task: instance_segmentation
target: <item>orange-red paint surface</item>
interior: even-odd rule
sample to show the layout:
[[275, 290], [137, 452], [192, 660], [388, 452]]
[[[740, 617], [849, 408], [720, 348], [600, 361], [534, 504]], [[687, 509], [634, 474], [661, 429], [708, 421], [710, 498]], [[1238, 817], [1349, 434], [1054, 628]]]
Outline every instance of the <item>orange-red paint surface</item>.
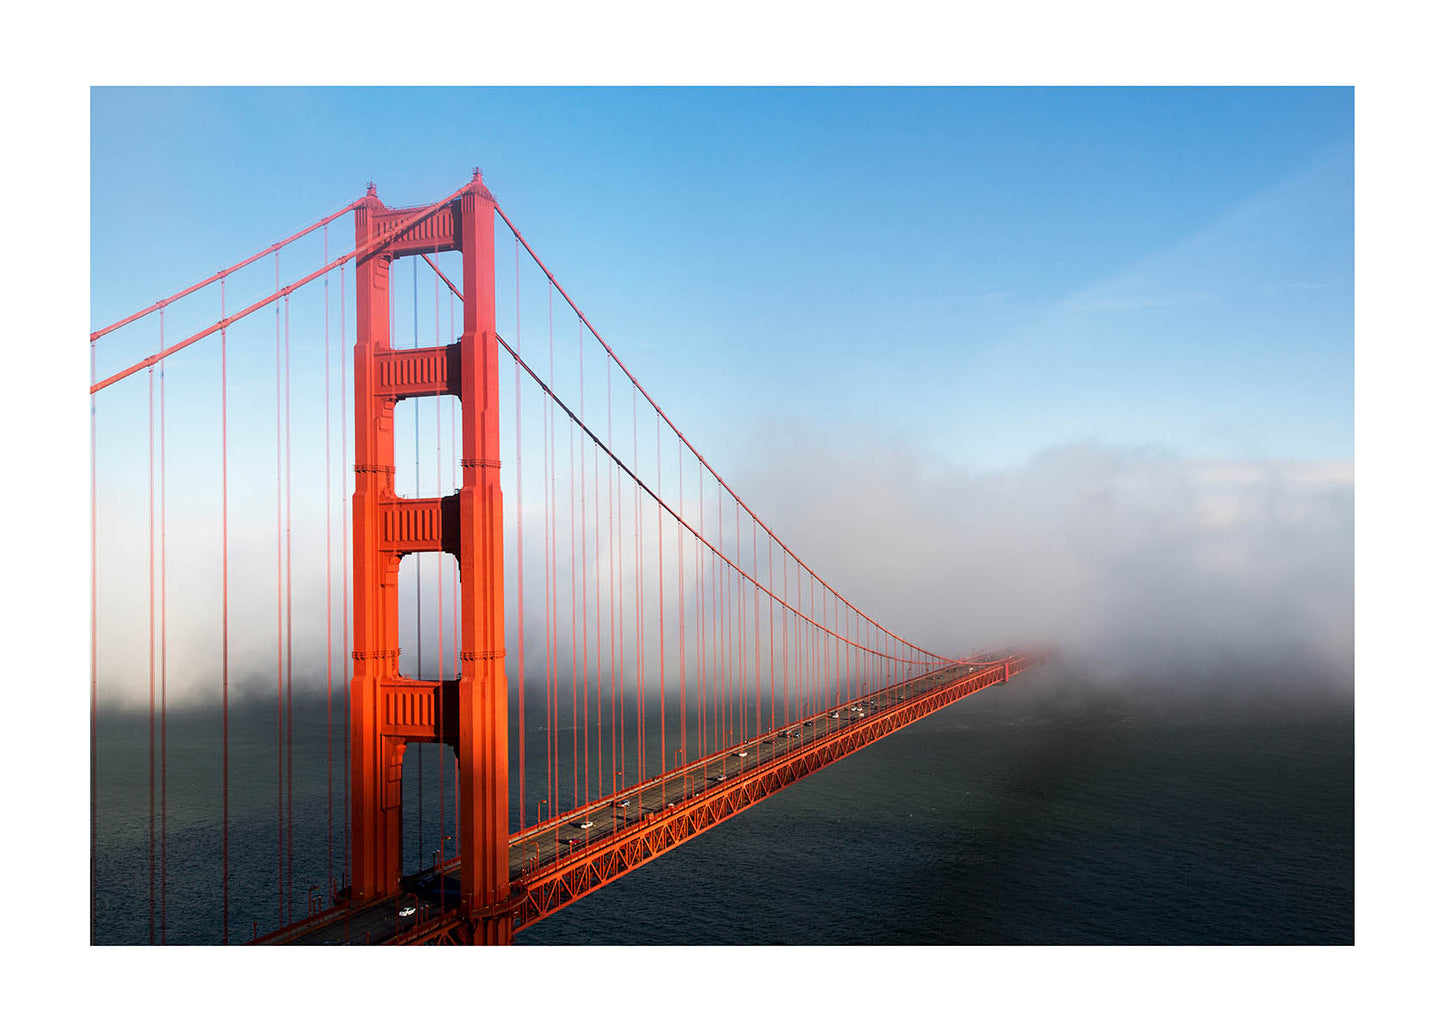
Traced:
[[[507, 864], [507, 730], [503, 627], [504, 609], [493, 225], [495, 204], [478, 173], [455, 199], [419, 220], [420, 209], [387, 209], [371, 191], [356, 205], [356, 312], [356, 488], [353, 500], [354, 663], [351, 696], [351, 902], [361, 904], [396, 893], [401, 883], [401, 762], [409, 741], [449, 744], [458, 755], [462, 939], [490, 943], [509, 943], [512, 925]], [[461, 586], [460, 675], [456, 681], [423, 681], [400, 677], [397, 577], [402, 557], [410, 552], [448, 550], [457, 558]], [[397, 351], [389, 338], [389, 274], [396, 257], [460, 250], [464, 317], [461, 339], [445, 347]], [[455, 497], [401, 500], [395, 490], [394, 410], [402, 398], [455, 394], [462, 413], [462, 487]], [[408, 222], [416, 222], [377, 251], [362, 250]]]

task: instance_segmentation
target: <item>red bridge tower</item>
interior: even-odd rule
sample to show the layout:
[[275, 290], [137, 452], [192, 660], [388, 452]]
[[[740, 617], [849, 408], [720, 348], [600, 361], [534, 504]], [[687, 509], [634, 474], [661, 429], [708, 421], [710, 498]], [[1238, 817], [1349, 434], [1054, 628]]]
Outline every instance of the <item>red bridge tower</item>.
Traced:
[[[504, 664], [503, 554], [493, 229], [495, 204], [477, 169], [469, 185], [449, 202], [374, 253], [356, 260], [357, 342], [355, 352], [356, 428], [356, 487], [354, 498], [355, 645], [350, 714], [352, 799], [351, 894], [355, 902], [395, 893], [401, 874], [401, 776], [403, 755], [409, 742], [450, 744], [458, 757], [461, 888], [468, 940], [475, 944], [508, 944], [513, 936], [508, 863], [507, 685]], [[404, 554], [444, 550], [457, 557], [461, 589], [459, 681], [426, 681], [403, 678], [399, 672], [398, 569]], [[389, 335], [389, 272], [395, 258], [452, 250], [462, 252], [464, 321], [460, 340], [447, 346], [394, 350]], [[459, 493], [442, 498], [399, 498], [395, 491], [394, 408], [400, 399], [455, 394], [462, 410], [462, 486]], [[357, 248], [382, 238], [425, 209], [387, 209], [370, 189], [355, 214]]]

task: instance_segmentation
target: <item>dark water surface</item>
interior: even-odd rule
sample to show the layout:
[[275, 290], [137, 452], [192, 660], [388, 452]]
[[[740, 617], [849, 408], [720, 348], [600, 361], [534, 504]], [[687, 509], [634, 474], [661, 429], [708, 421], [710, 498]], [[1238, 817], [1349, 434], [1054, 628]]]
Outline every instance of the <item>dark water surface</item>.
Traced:
[[[1235, 688], [1185, 692], [1172, 685], [1142, 685], [1126, 693], [1087, 686], [1067, 670], [1043, 669], [981, 692], [798, 783], [520, 934], [518, 944], [989, 944], [1352, 943], [1354, 938], [1354, 722], [1349, 698]], [[102, 726], [93, 940], [98, 943], [151, 941], [144, 721], [111, 721]], [[179, 729], [171, 737], [168, 819], [167, 942], [219, 942], [219, 785], [211, 744], [187, 747]], [[286, 904], [277, 879], [275, 724], [247, 734], [233, 717], [233, 772], [248, 749], [264, 774], [232, 779], [231, 940], [276, 924]], [[326, 885], [324, 763], [298, 764], [292, 789], [296, 802], [293, 916], [303, 916], [310, 884]], [[438, 847], [443, 831], [425, 811], [438, 792], [435, 754], [421, 754], [422, 838], [403, 836], [409, 865]], [[324, 712], [297, 719], [295, 751], [325, 749]], [[337, 737], [332, 876], [341, 871], [340, 741]], [[415, 796], [413, 765], [403, 791]]]

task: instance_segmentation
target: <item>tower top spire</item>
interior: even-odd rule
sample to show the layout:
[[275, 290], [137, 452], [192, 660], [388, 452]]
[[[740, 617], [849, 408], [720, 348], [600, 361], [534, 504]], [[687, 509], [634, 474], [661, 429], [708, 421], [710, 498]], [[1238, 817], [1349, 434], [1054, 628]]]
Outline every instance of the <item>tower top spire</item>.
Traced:
[[469, 189], [473, 194], [485, 197], [490, 200], [492, 196], [489, 190], [483, 180], [482, 169], [478, 166], [474, 166], [472, 177], [468, 185]]

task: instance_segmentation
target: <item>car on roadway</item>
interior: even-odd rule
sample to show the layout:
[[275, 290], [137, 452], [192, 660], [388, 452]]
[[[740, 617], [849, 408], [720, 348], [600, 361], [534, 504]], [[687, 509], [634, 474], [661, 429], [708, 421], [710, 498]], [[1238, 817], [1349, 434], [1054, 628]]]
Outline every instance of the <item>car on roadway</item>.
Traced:
[[726, 779], [726, 775], [720, 774], [713, 777], [712, 780], [715, 782], [724, 782]]
[[746, 757], [748, 754], [747, 750], [739, 750], [734, 753], [735, 756], [742, 757]]
[[404, 918], [411, 917], [417, 913], [417, 906], [413, 903], [404, 903], [398, 911], [398, 918]]
[[574, 826], [579, 829], [585, 830], [590, 828], [593, 826], [594, 822], [589, 819], [584, 819], [583, 821], [577, 822]]

